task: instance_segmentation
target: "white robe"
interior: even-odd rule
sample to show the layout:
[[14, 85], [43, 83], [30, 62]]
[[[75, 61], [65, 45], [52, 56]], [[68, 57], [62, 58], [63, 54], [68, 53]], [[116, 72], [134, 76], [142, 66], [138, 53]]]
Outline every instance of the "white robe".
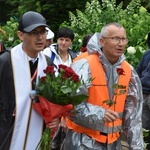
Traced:
[[[15, 87], [16, 103], [16, 107], [15, 122], [12, 139], [11, 143], [10, 150], [19, 150], [17, 149], [24, 150], [35, 150], [36, 147], [41, 138], [43, 127], [43, 120], [39, 114], [32, 108], [32, 102], [29, 96], [30, 93], [32, 88], [30, 71], [29, 62], [27, 54], [23, 51], [22, 47], [22, 43], [12, 49], [11, 52], [12, 64], [13, 68], [14, 82]], [[45, 57], [43, 53], [41, 51], [38, 55], [39, 60], [38, 63], [37, 76], [37, 80], [36, 80], [38, 83], [38, 77], [40, 76], [44, 76], [43, 69], [45, 69], [47, 65], [47, 62]]]

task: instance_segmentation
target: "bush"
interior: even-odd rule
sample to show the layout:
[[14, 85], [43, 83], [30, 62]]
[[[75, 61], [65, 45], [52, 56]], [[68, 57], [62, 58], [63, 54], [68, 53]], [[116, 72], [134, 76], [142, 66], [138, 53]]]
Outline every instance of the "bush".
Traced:
[[82, 39], [85, 34], [95, 33], [96, 32], [100, 32], [102, 26], [110, 22], [117, 22], [123, 25], [125, 28], [127, 32], [127, 36], [129, 40], [127, 47], [131, 47], [130, 46], [134, 47], [136, 51], [135, 54], [129, 54], [126, 50], [125, 53], [127, 60], [135, 67], [136, 67], [140, 60], [143, 53], [148, 48], [147, 45], [147, 35], [149, 31], [150, 21], [149, 23], [150, 17], [150, 15], [145, 8], [141, 6], [141, 0], [137, 0], [137, 1], [132, 0], [129, 4], [124, 10], [123, 7], [123, 2], [116, 6], [116, 0], [103, 0], [102, 4], [100, 4], [98, 0], [92, 0], [91, 3], [87, 2], [86, 4], [85, 11], [83, 12], [79, 11], [81, 10], [76, 10], [76, 15], [71, 12], [69, 12], [70, 21], [68, 22], [64, 22], [60, 25], [62, 26], [67, 26], [73, 30], [75, 34], [75, 38], [73, 46], [74, 51], [79, 51], [81, 44], [79, 39]]
[[6, 48], [7, 49], [11, 49], [9, 48], [13, 47], [21, 42], [18, 38], [17, 33], [18, 22], [17, 19], [11, 17], [9, 21], [6, 22], [6, 25], [1, 27], [0, 32], [1, 33], [0, 36], [0, 41], [3, 41]]
[[[75, 35], [74, 43], [72, 48], [76, 51], [79, 51], [83, 37], [87, 34], [95, 33], [96, 32], [100, 32], [101, 28], [106, 24], [110, 22], [117, 22], [121, 24], [125, 27], [129, 41], [126, 48], [130, 47], [134, 47], [136, 51], [134, 51], [136, 52], [131, 54], [126, 51], [125, 52], [126, 57], [129, 63], [133, 65], [136, 68], [144, 52], [148, 49], [147, 44], [147, 34], [149, 33], [150, 19], [150, 15], [147, 11], [141, 4], [142, 0], [135, 0], [137, 1], [132, 0], [129, 4], [124, 10], [123, 7], [123, 2], [116, 6], [116, 0], [103, 0], [101, 4], [100, 4], [98, 0], [91, 0], [91, 3], [87, 2], [85, 8], [83, 12], [77, 9], [76, 11], [76, 15], [71, 12], [69, 12], [69, 22], [63, 22], [59, 27], [66, 26], [70, 28], [74, 31]], [[18, 38], [17, 35], [17, 28], [18, 22], [17, 24], [17, 19], [11, 17], [9, 21], [7, 21], [6, 25], [1, 27], [0, 32], [0, 40], [4, 42], [5, 46], [9, 48], [14, 46], [21, 42]]]

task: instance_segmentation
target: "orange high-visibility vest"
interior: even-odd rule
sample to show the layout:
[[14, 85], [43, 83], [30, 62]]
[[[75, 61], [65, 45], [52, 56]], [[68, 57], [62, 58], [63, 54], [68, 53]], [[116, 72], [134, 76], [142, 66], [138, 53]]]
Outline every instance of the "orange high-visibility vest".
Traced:
[[122, 117], [124, 109], [125, 102], [128, 90], [128, 87], [131, 75], [131, 69], [129, 64], [125, 61], [121, 64], [121, 66], [123, 69], [125, 73], [125, 75], [119, 75], [119, 85], [123, 85], [126, 86], [126, 93], [115, 96], [113, 100], [117, 101], [116, 102], [116, 104], [110, 107], [109, 105], [105, 105], [107, 104], [102, 102], [105, 100], [109, 100], [109, 96], [108, 89], [106, 81], [105, 72], [104, 74], [103, 68], [101, 64], [97, 55], [96, 54], [92, 54], [85, 58], [88, 60], [91, 72], [92, 78], [94, 78], [93, 82], [92, 80], [92, 85], [89, 89], [89, 97], [87, 100], [87, 102], [92, 103], [90, 104], [101, 106], [104, 108], [113, 110], [116, 112], [118, 112], [120, 118], [115, 121], [111, 123], [104, 123], [104, 125], [101, 130], [101, 132], [96, 130], [90, 129], [76, 124], [67, 118], [66, 121], [67, 127], [77, 132], [86, 134], [97, 141], [102, 142], [100, 143], [105, 143], [107, 142], [108, 144], [112, 143], [117, 140], [120, 135], [120, 133], [122, 125]]
[[72, 60], [74, 61], [72, 62], [76, 62], [75, 61], [80, 59], [83, 58], [87, 57], [89, 55], [88, 52], [84, 52], [80, 54]]

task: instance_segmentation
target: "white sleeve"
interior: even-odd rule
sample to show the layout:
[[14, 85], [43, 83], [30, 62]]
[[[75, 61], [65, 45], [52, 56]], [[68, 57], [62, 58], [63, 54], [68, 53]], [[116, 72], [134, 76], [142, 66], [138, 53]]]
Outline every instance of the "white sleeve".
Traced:
[[44, 49], [43, 52], [44, 54], [51, 58], [52, 52], [50, 48], [51, 47], [48, 47]]

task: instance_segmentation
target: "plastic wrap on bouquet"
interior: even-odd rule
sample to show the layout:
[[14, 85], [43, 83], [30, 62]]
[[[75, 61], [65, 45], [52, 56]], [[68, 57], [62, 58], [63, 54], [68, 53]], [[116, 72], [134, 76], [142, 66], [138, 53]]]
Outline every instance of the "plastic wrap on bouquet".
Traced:
[[39, 98], [39, 102], [38, 103], [34, 102], [36, 103], [33, 103], [33, 107], [42, 117], [46, 123], [49, 122], [51, 122], [53, 119], [58, 118], [64, 116], [70, 116], [71, 114], [71, 112], [69, 112], [73, 109], [73, 105], [71, 104], [65, 105], [61, 105], [55, 104], [49, 101], [43, 97], [39, 95], [38, 98]]

